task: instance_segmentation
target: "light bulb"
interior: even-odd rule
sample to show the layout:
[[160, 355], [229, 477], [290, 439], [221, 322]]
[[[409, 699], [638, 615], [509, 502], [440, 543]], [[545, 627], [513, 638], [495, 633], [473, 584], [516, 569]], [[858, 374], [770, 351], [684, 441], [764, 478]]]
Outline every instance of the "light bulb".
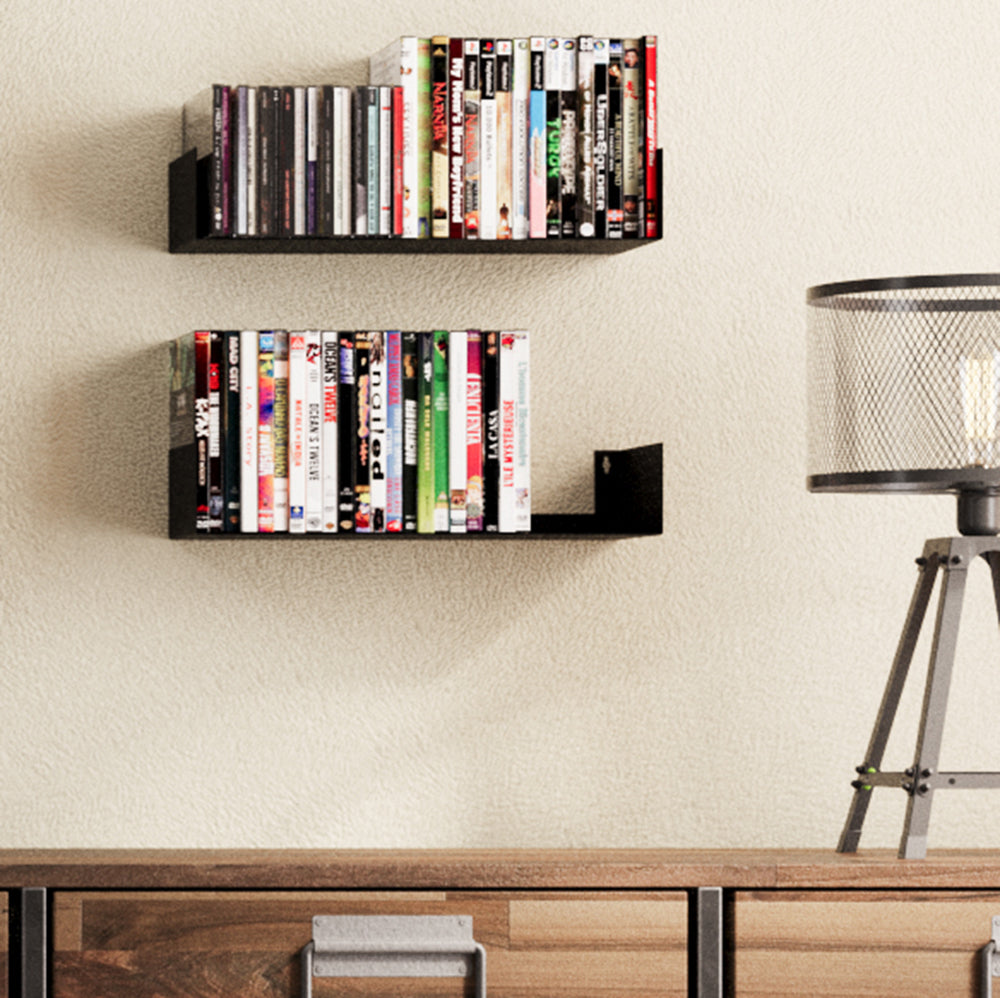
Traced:
[[961, 391], [966, 448], [966, 466], [991, 467], [996, 466], [1000, 440], [1000, 367], [1000, 352], [983, 346], [961, 359]]

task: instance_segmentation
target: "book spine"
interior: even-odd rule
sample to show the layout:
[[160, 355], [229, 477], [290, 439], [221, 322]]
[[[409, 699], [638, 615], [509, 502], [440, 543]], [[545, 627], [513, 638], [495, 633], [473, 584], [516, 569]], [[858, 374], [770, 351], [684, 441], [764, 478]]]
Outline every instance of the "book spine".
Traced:
[[608, 236], [607, 213], [608, 177], [608, 144], [609, 118], [608, 91], [609, 39], [599, 38], [594, 43], [595, 76], [594, 81], [594, 192], [595, 237], [604, 239]]
[[305, 136], [305, 235], [316, 235], [318, 231], [319, 217], [319, 156], [321, 140], [320, 99], [320, 87], [310, 86], [305, 89], [306, 130]]
[[450, 468], [448, 456], [449, 432], [448, 331], [436, 330], [433, 335], [433, 401], [434, 417], [433, 421], [434, 437], [434, 531], [448, 533], [450, 528], [449, 473]]
[[257, 358], [258, 354], [258, 333], [248, 330], [239, 333], [240, 343], [240, 531], [244, 533], [256, 533], [258, 529], [258, 413], [259, 402]]
[[624, 136], [623, 103], [623, 42], [619, 39], [610, 39], [609, 47], [608, 89], [609, 93], [608, 142], [608, 178], [607, 193], [608, 199], [607, 220], [608, 238], [624, 238], [624, 202], [623, 198], [624, 182], [623, 142]]
[[463, 104], [464, 126], [463, 151], [464, 159], [464, 202], [463, 235], [466, 239], [479, 238], [480, 189], [480, 90], [479, 67], [479, 39], [466, 39], [464, 43], [464, 99]]
[[561, 70], [562, 76], [560, 91], [560, 183], [561, 205], [561, 230], [564, 238], [574, 238], [577, 234], [576, 208], [577, 198], [577, 140], [578, 136], [577, 63], [576, 40], [572, 38], [562, 38]]
[[451, 38], [449, 45], [449, 93], [448, 98], [449, 116], [449, 238], [462, 239], [464, 232], [464, 94], [465, 82], [463, 38]]
[[370, 335], [369, 364], [369, 442], [370, 452], [369, 463], [370, 477], [371, 533], [384, 533], [386, 528], [387, 486], [387, 444], [388, 414], [386, 332], [373, 330]]
[[448, 189], [449, 154], [448, 133], [448, 81], [449, 39], [444, 36], [435, 36], [431, 42], [431, 104], [430, 117], [431, 139], [431, 180], [432, 224], [431, 233], [434, 238], [446, 238], [449, 234]]
[[468, 333], [464, 331], [451, 331], [448, 338], [448, 435], [449, 529], [451, 533], [467, 533], [467, 512], [466, 508], [468, 475], [467, 460], [467, 427], [466, 422], [467, 390]]
[[506, 331], [500, 333], [500, 360], [499, 364], [500, 396], [500, 480], [498, 522], [498, 530], [502, 533], [516, 533], [515, 464], [517, 437], [517, 375], [515, 355], [515, 333]]
[[352, 152], [353, 222], [353, 231], [355, 235], [367, 235], [367, 128], [368, 116], [366, 87], [356, 87], [352, 94], [352, 110], [353, 132], [351, 148]]
[[306, 362], [306, 506], [305, 510], [306, 532], [323, 532], [323, 488], [322, 443], [323, 417], [321, 337], [318, 329], [305, 332]]
[[247, 124], [247, 236], [254, 236], [258, 235], [258, 165], [259, 161], [258, 148], [259, 131], [257, 118], [258, 112], [257, 87], [248, 87]]
[[404, 90], [402, 86], [392, 87], [392, 176], [391, 209], [392, 219], [391, 232], [393, 236], [400, 237], [404, 236], [404, 211], [405, 183], [404, 178], [405, 128], [405, 113]]
[[646, 238], [658, 238], [659, 232], [661, 207], [658, 202], [657, 147], [658, 142], [657, 125], [657, 36], [645, 36], [643, 63], [645, 78], [645, 234]]
[[334, 176], [335, 112], [334, 89], [332, 85], [323, 85], [320, 91], [321, 142], [319, 152], [319, 206], [318, 233], [328, 237], [334, 235]]
[[643, 108], [640, 39], [624, 39], [623, 46], [623, 180], [624, 238], [637, 238], [640, 232], [639, 217], [639, 206], [642, 195], [640, 168], [643, 154], [642, 131]]
[[483, 459], [482, 334], [478, 331], [469, 331], [467, 343], [465, 431], [466, 463], [466, 532], [482, 532], [484, 525], [483, 496]]
[[379, 87], [365, 87], [367, 99], [367, 173], [366, 180], [367, 206], [366, 219], [368, 236], [374, 236], [379, 234], [380, 196], [380, 105]]
[[274, 484], [274, 532], [287, 532], [289, 528], [289, 470], [288, 451], [289, 431], [288, 380], [288, 332], [277, 329], [274, 333], [274, 393], [273, 416]]
[[258, 354], [258, 532], [265, 533], [274, 533], [274, 436], [273, 432], [274, 400], [274, 337], [271, 331], [259, 333]]
[[528, 202], [529, 168], [529, 119], [530, 63], [529, 42], [527, 38], [513, 39], [512, 76], [511, 173], [512, 201], [511, 211], [513, 240], [523, 240], [528, 238], [529, 225]]
[[544, 68], [545, 64], [545, 38], [536, 36], [530, 39], [529, 145], [528, 150], [529, 187], [528, 194], [529, 238], [546, 238], [547, 164], [547, 111]]
[[479, 203], [480, 209], [479, 238], [493, 240], [497, 238], [497, 180], [498, 174], [497, 149], [496, 51], [494, 39], [480, 39], [480, 85], [481, 91], [479, 116], [480, 126], [480, 192]]
[[379, 87], [379, 167], [378, 234], [382, 236], [392, 235], [393, 221], [392, 211], [393, 205], [393, 189], [395, 172], [393, 157], [393, 122], [392, 87]]
[[222, 475], [222, 395], [224, 352], [223, 334], [218, 331], [210, 331], [209, 383], [209, 444], [208, 448], [209, 528], [210, 532], [221, 532], [223, 528], [224, 502]]
[[515, 530], [519, 532], [531, 532], [530, 439], [530, 380], [529, 357], [529, 334], [525, 331], [517, 331], [515, 335], [514, 354], [516, 377], [516, 419], [515, 430], [514, 499]]
[[351, 332], [341, 332], [339, 339], [338, 449], [338, 494], [339, 532], [350, 532], [354, 531], [355, 470], [357, 439], [357, 414], [354, 358], [355, 334]]
[[403, 469], [404, 451], [403, 436], [402, 351], [401, 332], [393, 330], [386, 333], [387, 355], [387, 383], [386, 488], [386, 531], [392, 533], [403, 533]]
[[513, 218], [512, 103], [513, 43], [510, 39], [497, 40], [496, 82], [496, 239], [509, 239], [513, 237]]
[[370, 333], [359, 330], [355, 337], [355, 383], [356, 419], [354, 524], [356, 533], [371, 533], [370, 433]]
[[339, 441], [338, 410], [339, 362], [339, 334], [332, 331], [323, 331], [321, 337], [323, 385], [323, 420], [322, 443], [323, 495], [322, 512], [324, 533], [337, 533], [339, 492], [338, 472], [339, 462], [338, 447]]
[[278, 156], [280, 168], [277, 201], [279, 212], [279, 235], [287, 238], [294, 234], [295, 172], [295, 115], [294, 88], [286, 86], [281, 88], [281, 106], [279, 112], [278, 137], [279, 151]]
[[417, 129], [416, 133], [417, 149], [417, 183], [410, 195], [416, 199], [417, 225], [417, 238], [426, 238], [430, 236], [431, 209], [431, 140], [430, 117], [431, 108], [430, 93], [431, 62], [430, 55], [430, 38], [419, 38], [417, 45]]
[[418, 357], [417, 380], [418, 409], [417, 478], [417, 532], [423, 534], [435, 533], [435, 474], [434, 423], [433, 334], [421, 331], [417, 336]]
[[223, 85], [221, 95], [221, 129], [220, 150], [221, 172], [220, 185], [221, 191], [222, 227], [221, 234], [227, 236], [232, 235], [232, 191], [231, 187], [232, 167], [231, 117], [232, 113], [230, 88]]
[[546, 238], [560, 238], [562, 234], [562, 218], [560, 172], [561, 152], [560, 138], [561, 122], [561, 108], [560, 91], [562, 75], [561, 40], [557, 37], [549, 37], [546, 41], [546, 47], [544, 71], [546, 96]]
[[195, 527], [198, 532], [208, 532], [210, 528], [209, 519], [209, 498], [210, 400], [210, 368], [211, 336], [210, 331], [196, 331], [194, 336], [195, 375], [194, 388], [194, 425], [197, 460], [196, 471], [196, 512]]
[[238, 532], [240, 525], [240, 334], [235, 331], [227, 331], [224, 336], [225, 371], [223, 381], [223, 489], [224, 506], [223, 527], [225, 532]]
[[577, 235], [591, 239], [595, 234], [595, 185], [594, 144], [595, 120], [594, 108], [595, 68], [594, 38], [590, 36], [582, 36], [578, 40], [577, 51]]
[[288, 413], [289, 529], [291, 533], [300, 534], [305, 532], [306, 467], [305, 461], [306, 351], [304, 332], [293, 332], [289, 334], [288, 387]]
[[418, 458], [418, 341], [416, 332], [404, 332], [401, 337], [402, 365], [403, 457], [402, 484], [403, 532], [415, 532], [417, 528], [417, 480]]
[[294, 170], [294, 189], [293, 234], [299, 236], [307, 234], [307, 191], [308, 185], [307, 162], [307, 141], [308, 117], [306, 95], [306, 87], [296, 86], [293, 90], [294, 125], [293, 142]]
[[486, 532], [498, 532], [498, 510], [500, 483], [500, 405], [499, 382], [499, 334], [495, 331], [483, 332], [482, 370], [483, 384], [482, 409], [483, 413], [483, 527]]

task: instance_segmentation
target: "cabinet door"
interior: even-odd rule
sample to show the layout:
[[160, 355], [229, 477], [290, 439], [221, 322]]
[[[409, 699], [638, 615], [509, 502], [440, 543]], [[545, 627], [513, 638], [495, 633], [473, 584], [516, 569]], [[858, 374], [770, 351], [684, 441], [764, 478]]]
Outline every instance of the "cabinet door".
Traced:
[[733, 965], [737, 996], [837, 998], [968, 998], [979, 995], [979, 951], [991, 938], [993, 915], [1000, 915], [1000, 892], [909, 891], [777, 892], [736, 893]]
[[[53, 991], [56, 998], [106, 998], [123, 994], [134, 998], [298, 998], [301, 989], [299, 952], [311, 938], [314, 915], [467, 915], [473, 918], [473, 937], [486, 948], [488, 998], [582, 998], [628, 992], [634, 998], [687, 998], [687, 902], [683, 892], [547, 892], [499, 893], [485, 892], [81, 893], [55, 893]], [[315, 978], [312, 986], [315, 998], [472, 998], [472, 978]]]

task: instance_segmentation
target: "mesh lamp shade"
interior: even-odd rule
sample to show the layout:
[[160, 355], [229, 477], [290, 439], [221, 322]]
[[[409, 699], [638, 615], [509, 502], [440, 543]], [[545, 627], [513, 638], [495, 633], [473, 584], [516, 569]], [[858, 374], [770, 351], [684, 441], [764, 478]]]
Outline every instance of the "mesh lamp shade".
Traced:
[[808, 290], [808, 486], [811, 491], [904, 492], [956, 493], [959, 500], [959, 529], [962, 534], [998, 534], [997, 497], [1000, 493], [1000, 273], [896, 278], [827, 284]]

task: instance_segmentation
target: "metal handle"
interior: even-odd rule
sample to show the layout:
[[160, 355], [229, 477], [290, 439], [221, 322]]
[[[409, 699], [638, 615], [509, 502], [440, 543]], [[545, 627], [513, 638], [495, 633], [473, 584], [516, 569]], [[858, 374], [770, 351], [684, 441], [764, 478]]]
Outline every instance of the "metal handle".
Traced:
[[474, 983], [474, 998], [486, 998], [486, 955], [484, 947], [472, 938], [472, 916], [373, 916], [318, 916], [313, 919], [313, 939], [301, 949], [301, 998], [312, 998], [312, 977], [431, 977], [468, 976], [471, 957]]
[[993, 916], [992, 921], [992, 939], [980, 951], [980, 966], [981, 998], [992, 998], [993, 991], [992, 982], [994, 977], [1000, 976], [1000, 954], [998, 950], [1000, 946], [1000, 916]]

